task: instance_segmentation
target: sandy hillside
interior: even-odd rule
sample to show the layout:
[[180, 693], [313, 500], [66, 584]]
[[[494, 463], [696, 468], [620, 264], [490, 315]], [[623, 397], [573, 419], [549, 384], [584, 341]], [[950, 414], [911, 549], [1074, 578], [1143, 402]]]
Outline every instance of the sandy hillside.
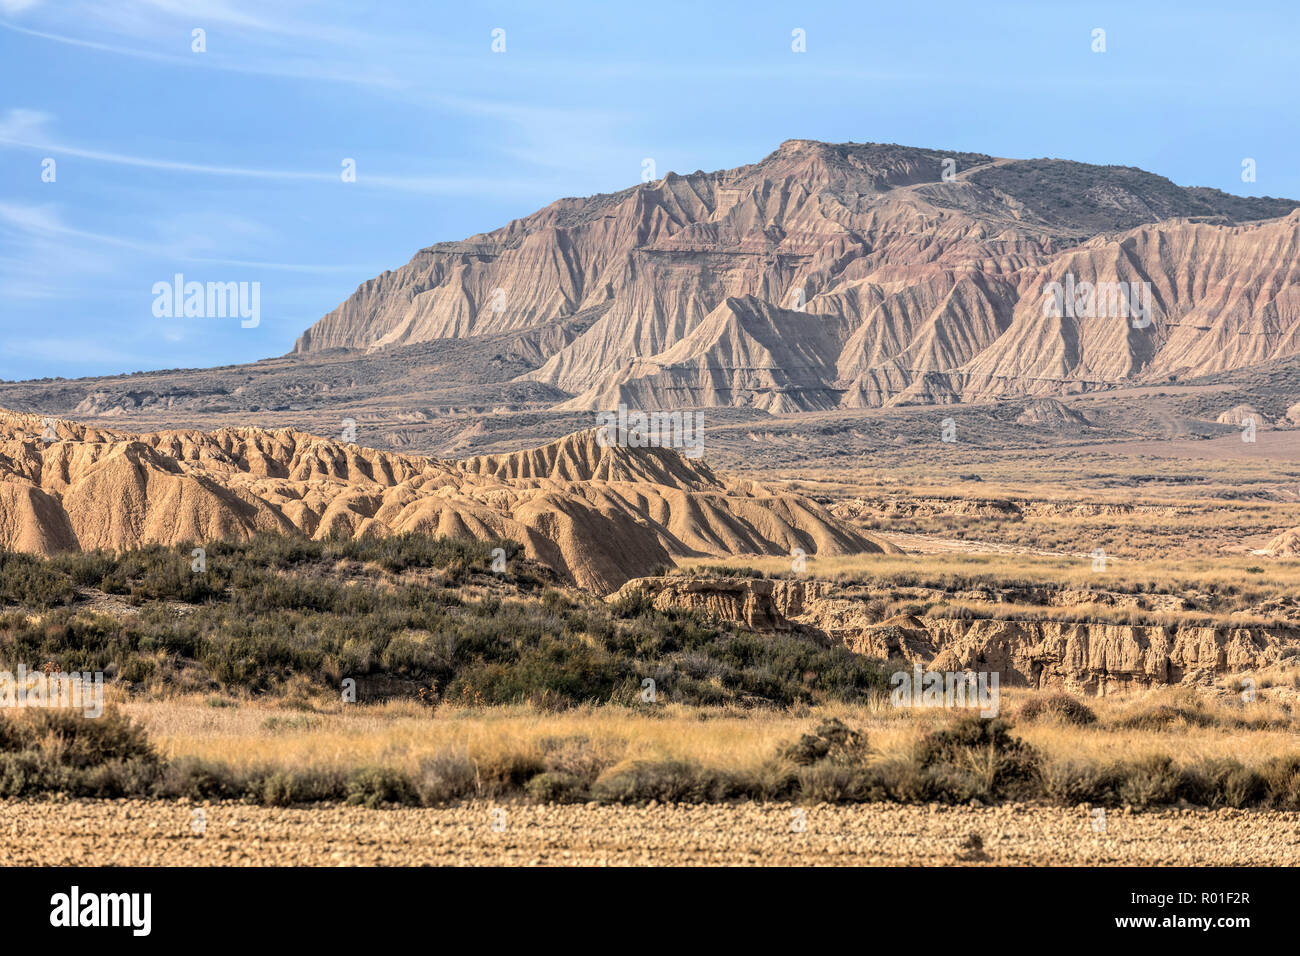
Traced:
[[756, 483], [716, 475], [706, 466], [667, 449], [603, 447], [592, 430], [528, 451], [451, 462], [384, 452], [286, 429], [246, 428], [130, 435], [59, 421], [49, 433], [39, 417], [0, 412], [0, 546], [38, 554], [248, 537], [260, 532], [330, 536], [390, 535], [404, 532], [519, 541], [528, 555], [598, 593], [613, 590], [630, 577], [673, 564], [675, 558], [723, 555], [847, 554], [887, 550], [807, 498], [769, 491]]

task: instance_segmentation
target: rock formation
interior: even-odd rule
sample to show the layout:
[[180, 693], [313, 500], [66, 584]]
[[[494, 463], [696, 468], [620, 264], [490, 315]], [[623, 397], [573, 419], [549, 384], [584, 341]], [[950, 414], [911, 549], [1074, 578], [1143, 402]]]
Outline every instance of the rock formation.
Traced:
[[[295, 351], [378, 350], [437, 340], [527, 331], [535, 367], [517, 380], [558, 390], [558, 408], [750, 406], [778, 412], [1051, 394], [1230, 370], [1300, 353], [1300, 213], [1295, 202], [1184, 188], [1142, 170], [1046, 160], [1017, 160], [878, 144], [833, 144], [791, 139], [756, 165], [666, 177], [613, 194], [561, 200], [492, 232], [423, 249], [407, 265], [371, 280], [301, 336]], [[1117, 295], [1121, 287], [1141, 291], [1150, 314], [1135, 322]], [[1044, 308], [1053, 282], [1075, 292], [1061, 310]]]
[[[859, 654], [939, 671], [997, 671], [1004, 686], [1064, 688], [1085, 694], [1198, 681], [1210, 676], [1258, 669], [1293, 659], [1300, 651], [1300, 630], [1281, 628], [1119, 624], [1091, 621], [977, 619], [902, 615], [877, 621], [861, 597], [848, 594], [827, 581], [744, 578], [698, 578], [672, 576], [629, 580], [609, 601], [635, 593], [644, 594], [656, 607], [689, 609], [758, 630], [787, 631], [797, 629], [812, 637], [841, 644]], [[1076, 604], [1083, 595], [1068, 589], [1056, 596], [1037, 595], [1048, 603]]]
[[1286, 558], [1300, 557], [1300, 528], [1293, 528], [1281, 532], [1269, 541], [1264, 550], [1266, 554], [1273, 557]]
[[410, 531], [521, 542], [527, 554], [599, 593], [609, 592], [630, 577], [673, 565], [677, 557], [744, 554], [790, 555], [796, 547], [811, 555], [880, 552], [884, 548], [804, 497], [771, 492], [752, 482], [726, 479], [666, 448], [602, 447], [594, 430], [575, 434], [537, 449], [452, 462], [387, 453], [284, 429], [236, 428], [127, 435], [60, 421], [47, 426], [39, 417], [0, 412], [0, 547], [46, 555], [77, 549], [126, 549], [148, 544], [247, 538], [260, 532], [329, 536], [387, 535]]
[[1252, 422], [1258, 428], [1266, 427], [1269, 423], [1268, 419], [1253, 406], [1249, 404], [1239, 404], [1217, 416], [1215, 422], [1240, 427]]

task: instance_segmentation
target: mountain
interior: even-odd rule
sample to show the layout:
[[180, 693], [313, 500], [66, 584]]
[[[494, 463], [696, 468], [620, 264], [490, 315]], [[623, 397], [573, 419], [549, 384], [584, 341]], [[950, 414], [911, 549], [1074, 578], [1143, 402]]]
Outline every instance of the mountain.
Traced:
[[92, 548], [120, 550], [146, 545], [247, 538], [265, 532], [314, 537], [386, 535], [417, 531], [446, 536], [518, 540], [528, 554], [579, 585], [604, 593], [679, 558], [711, 556], [880, 553], [893, 548], [876, 542], [799, 495], [772, 492], [753, 482], [725, 478], [671, 450], [601, 444], [594, 430], [573, 434], [538, 449], [458, 460], [440, 460], [388, 453], [287, 429], [229, 428], [212, 432], [176, 431], [131, 435], [58, 420], [47, 427], [41, 418], [0, 411], [0, 548], [46, 555]]
[[[557, 410], [702, 406], [764, 409], [773, 413], [1045, 395], [1213, 373], [1300, 354], [1300, 202], [1181, 187], [1143, 170], [1045, 159], [1019, 160], [880, 144], [833, 144], [791, 139], [757, 164], [710, 173], [675, 174], [613, 194], [562, 200], [493, 232], [425, 248], [403, 267], [366, 282], [349, 299], [302, 334], [294, 353], [306, 356], [341, 349], [388, 355], [421, 343], [507, 337], [526, 368], [511, 380]], [[1150, 321], [1137, 329], [1127, 318], [1043, 314], [1049, 283], [1135, 283], [1149, 291]]]

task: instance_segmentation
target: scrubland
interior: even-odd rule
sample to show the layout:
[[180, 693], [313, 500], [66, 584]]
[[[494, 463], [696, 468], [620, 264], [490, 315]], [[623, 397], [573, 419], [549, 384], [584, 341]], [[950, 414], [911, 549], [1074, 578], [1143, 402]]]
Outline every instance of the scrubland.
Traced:
[[371, 805], [443, 806], [477, 798], [532, 803], [634, 804], [731, 802], [992, 804], [1011, 799], [1059, 806], [1093, 805], [1144, 809], [1163, 806], [1252, 807], [1300, 810], [1300, 752], [1295, 711], [1297, 676], [1285, 682], [1268, 686], [1248, 706], [1237, 698], [1181, 689], [1086, 702], [1066, 694], [1021, 691], [1004, 694], [997, 720], [951, 710], [894, 708], [883, 696], [866, 704], [757, 709], [652, 704], [579, 706], [560, 712], [540, 712], [531, 704], [477, 708], [443, 705], [430, 711], [408, 702], [368, 705], [329, 701], [233, 702], [218, 696], [120, 704], [97, 722], [54, 711], [27, 711], [0, 724], [0, 794], [13, 797], [48, 795], [230, 800], [276, 806], [338, 801]]
[[[1058, 827], [1095, 807], [1117, 813], [1243, 810], [1291, 827], [1300, 808], [1300, 665], [1251, 676], [1257, 696], [1243, 698], [1241, 675], [1221, 674], [1213, 686], [1171, 687], [1098, 698], [1004, 687], [996, 720], [942, 708], [899, 709], [889, 702], [888, 662], [870, 660], [797, 633], [761, 633], [631, 598], [602, 601], [513, 556], [509, 573], [492, 572], [490, 545], [407, 536], [383, 541], [308, 541], [272, 538], [209, 546], [205, 574], [190, 571], [188, 545], [38, 559], [0, 554], [0, 661], [45, 664], [49, 670], [103, 670], [108, 676], [108, 716], [92, 722], [58, 710], [15, 711], [0, 717], [0, 795], [18, 804], [106, 798], [267, 813], [262, 808], [419, 808], [456, 815], [512, 806], [547, 832], [543, 808], [752, 806], [766, 814], [834, 807], [1018, 808]], [[1163, 614], [1231, 622], [1270, 606], [1281, 622], [1300, 575], [1291, 563], [1271, 563], [1263, 574], [1248, 554], [1185, 558], [1153, 566], [1120, 558], [1101, 573], [1070, 555], [983, 554], [977, 551], [809, 560], [804, 576], [893, 593], [899, 610], [931, 588], [950, 613]], [[1018, 588], [1078, 588], [1083, 603], [1046, 608], [1007, 594]], [[747, 559], [716, 573], [798, 576], [784, 559]], [[539, 848], [524, 842], [502, 860], [553, 863], [563, 840]], [[587, 841], [579, 855], [591, 863], [625, 857]], [[951, 851], [977, 863], [1000, 857], [964, 843]], [[1130, 607], [1105, 608], [1102, 594], [1141, 598]], [[431, 859], [470, 851], [454, 840]], [[1162, 594], [1192, 603], [1172, 612]], [[705, 562], [686, 562], [682, 574], [702, 573]], [[732, 847], [738, 855], [785, 851]], [[716, 859], [697, 847], [686, 861]], [[410, 818], [420, 833], [435, 818]]]

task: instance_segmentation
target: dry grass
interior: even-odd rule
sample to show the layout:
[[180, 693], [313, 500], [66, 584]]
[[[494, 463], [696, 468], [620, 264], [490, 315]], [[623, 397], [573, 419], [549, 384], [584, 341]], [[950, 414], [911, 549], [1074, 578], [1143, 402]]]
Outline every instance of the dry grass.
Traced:
[[[866, 732], [876, 760], [907, 754], [923, 735], [948, 723], [951, 710], [896, 710], [883, 698], [870, 704], [752, 712], [664, 705], [651, 714], [617, 707], [580, 708], [559, 713], [540, 713], [527, 706], [474, 709], [439, 708], [436, 713], [405, 702], [376, 705], [327, 705], [311, 713], [252, 703], [213, 708], [202, 697], [124, 705], [168, 757], [194, 756], [244, 768], [268, 764], [289, 769], [382, 766], [413, 773], [424, 760], [449, 751], [466, 753], [472, 760], [496, 763], [515, 755], [541, 756], [556, 739], [580, 737], [608, 763], [633, 759], [690, 761], [728, 771], [753, 770], [772, 758], [781, 746], [833, 717]], [[1050, 721], [1016, 722], [1015, 733], [1051, 760], [1073, 759], [1097, 762], [1162, 754], [1187, 763], [1214, 758], [1235, 758], [1250, 766], [1300, 749], [1300, 728], [1289, 709], [1297, 694], [1288, 682], [1248, 706], [1206, 691], [1159, 690], [1136, 696], [1086, 700], [1098, 717], [1097, 724], [1082, 726]], [[1123, 728], [1116, 725], [1133, 713], [1161, 706], [1195, 707], [1206, 716], [1206, 727], [1176, 721], [1159, 729]], [[1038, 692], [1004, 689], [1001, 713], [1014, 719], [1019, 707]], [[1276, 729], [1241, 729], [1243, 719], [1277, 723]]]
[[1258, 556], [1225, 556], [1219, 559], [1172, 559], [1156, 562], [1127, 560], [1107, 552], [1105, 571], [1093, 571], [1091, 554], [1060, 556], [950, 552], [942, 554], [867, 554], [805, 558], [806, 571], [801, 575], [793, 572], [791, 558], [747, 555], [730, 558], [683, 558], [677, 563], [684, 569], [722, 565], [756, 570], [774, 576], [804, 576], [836, 581], [866, 580], [899, 586], [923, 583], [942, 587], [1003, 586], [1045, 586], [1082, 589], [1099, 588], [1178, 594], [1210, 588], [1229, 594], [1233, 588], [1266, 597], [1293, 596], [1300, 587], [1300, 561], [1268, 561]]

